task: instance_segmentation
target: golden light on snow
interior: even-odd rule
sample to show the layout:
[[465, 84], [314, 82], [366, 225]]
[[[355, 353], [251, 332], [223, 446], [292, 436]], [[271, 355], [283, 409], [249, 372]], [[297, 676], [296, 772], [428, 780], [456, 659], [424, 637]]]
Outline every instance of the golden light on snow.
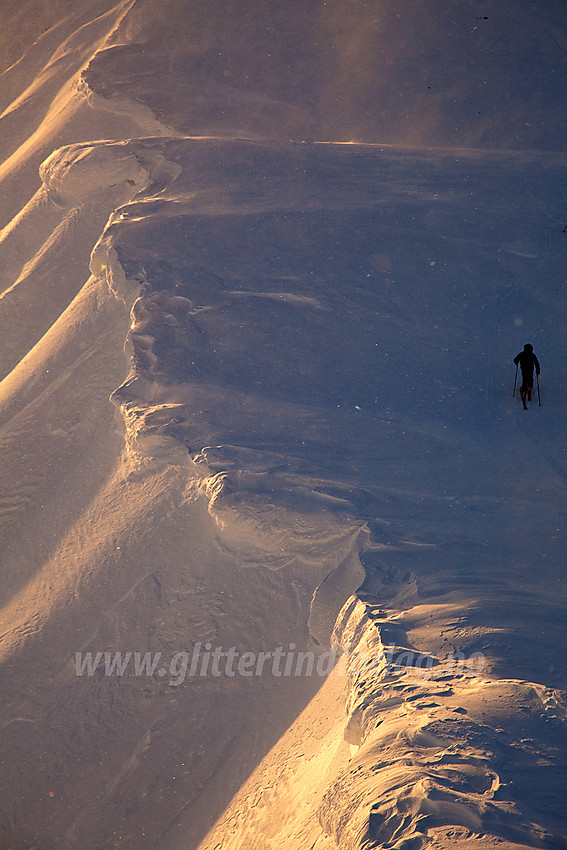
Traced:
[[[564, 535], [564, 396], [549, 364], [562, 362], [565, 319], [564, 97], [555, 68], [564, 61], [562, 4], [508, 1], [497, 14], [477, 17], [469, 0], [437, 4], [392, 0], [207, 3], [143, 0], [22, 0], [7, 4], [0, 44], [20, 43], [0, 79], [0, 646], [1, 846], [10, 847], [120, 847], [124, 850], [359, 850], [362, 845], [453, 850], [561, 846], [567, 748]], [[512, 361], [524, 323], [544, 364], [527, 413], [521, 406]]]

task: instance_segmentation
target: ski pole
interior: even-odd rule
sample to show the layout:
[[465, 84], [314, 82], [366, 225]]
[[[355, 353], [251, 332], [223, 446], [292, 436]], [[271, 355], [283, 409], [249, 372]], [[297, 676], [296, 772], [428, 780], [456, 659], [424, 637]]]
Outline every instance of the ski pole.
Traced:
[[516, 370], [514, 384], [513, 397], [515, 397], [515, 393], [517, 380], [518, 368], [518, 364], [516, 364]]
[[536, 375], [537, 384], [538, 396], [538, 401], [540, 407], [541, 405], [540, 389], [539, 384], [539, 374]]

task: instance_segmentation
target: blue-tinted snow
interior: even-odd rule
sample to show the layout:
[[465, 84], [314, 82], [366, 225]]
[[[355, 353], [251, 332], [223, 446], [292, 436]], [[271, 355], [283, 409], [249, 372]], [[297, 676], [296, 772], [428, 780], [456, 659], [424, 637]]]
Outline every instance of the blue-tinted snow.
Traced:
[[[546, 662], [558, 637], [554, 605], [563, 592], [562, 527], [566, 465], [560, 436], [563, 406], [558, 369], [566, 354], [562, 329], [565, 319], [564, 272], [567, 241], [563, 232], [562, 155], [403, 150], [386, 147], [256, 143], [207, 140], [148, 140], [133, 146], [143, 163], [145, 147], [153, 146], [182, 171], [168, 186], [152, 186], [114, 216], [105, 238], [114, 248], [127, 277], [141, 286], [130, 337], [135, 372], [114, 397], [137, 422], [138, 436], [165, 434], [184, 442], [196, 464], [207, 464], [212, 474], [222, 475], [233, 521], [267, 499], [280, 524], [288, 508], [335, 514], [337, 523], [369, 528], [374, 543], [362, 557], [368, 573], [364, 590], [389, 595], [382, 585], [393, 568], [396, 586], [416, 580], [418, 597], [432, 598], [455, 591], [483, 602], [466, 615], [490, 629], [518, 630], [518, 610], [548, 626], [547, 632], [519, 640], [506, 657], [506, 670], [513, 675], [552, 680], [565, 661]], [[513, 397], [513, 357], [529, 338], [542, 362], [542, 408], [534, 401], [526, 414]], [[519, 584], [503, 618], [501, 600], [491, 615], [491, 600], [511, 581]], [[498, 664], [497, 636], [487, 641], [470, 640], [472, 648], [491, 652]]]

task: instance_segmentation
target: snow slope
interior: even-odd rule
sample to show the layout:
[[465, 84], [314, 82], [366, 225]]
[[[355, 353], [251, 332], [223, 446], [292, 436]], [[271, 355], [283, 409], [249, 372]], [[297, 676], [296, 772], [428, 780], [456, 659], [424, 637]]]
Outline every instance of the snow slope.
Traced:
[[[2, 597], [1, 847], [246, 849], [411, 847], [562, 847], [566, 844], [565, 482], [564, 404], [558, 367], [565, 359], [565, 167], [559, 70], [564, 60], [564, 13], [556, 4], [474, 3], [380, 4], [186, 5], [135, 2], [36, 9], [51, 26], [41, 37], [32, 30], [22, 58], [5, 73], [3, 196], [0, 393]], [[513, 396], [514, 356], [529, 338], [542, 362], [541, 408], [534, 397], [527, 413]], [[132, 654], [122, 673], [76, 666], [88, 653]], [[158, 658], [153, 672], [133, 673], [134, 653]]]

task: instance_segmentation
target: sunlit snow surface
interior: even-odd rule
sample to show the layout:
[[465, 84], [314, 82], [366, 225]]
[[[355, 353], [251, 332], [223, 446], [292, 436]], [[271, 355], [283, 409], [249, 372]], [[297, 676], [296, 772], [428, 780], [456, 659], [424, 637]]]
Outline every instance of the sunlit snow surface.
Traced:
[[[0, 304], [0, 522], [2, 557], [0, 843], [17, 850], [38, 847], [146, 850], [421, 850], [566, 847], [565, 483], [566, 233], [562, 112], [565, 12], [556, 4], [437, 3], [329, 3], [215, 4], [85, 1], [61, 18], [28, 14], [34, 45], [5, 74], [2, 264]], [[174, 654], [206, 645], [259, 654], [293, 647], [320, 659], [336, 643], [344, 652], [330, 677], [246, 675], [195, 674], [171, 684], [166, 668]], [[163, 666], [153, 676], [79, 675], [75, 652], [160, 652]], [[515, 390], [513, 358], [529, 340], [542, 362], [541, 387], [525, 413]], [[376, 144], [329, 144], [329, 137]]]
[[[143, 160], [146, 145], [183, 169], [166, 188], [151, 186], [113, 216], [96, 258], [112, 245], [127, 278], [140, 283], [142, 294], [135, 305], [130, 340], [136, 374], [114, 396], [137, 421], [138, 436], [165, 433], [185, 442], [194, 461], [228, 473], [235, 493], [244, 479], [247, 489], [271, 493], [282, 508], [307, 492], [317, 508], [369, 524], [376, 540], [393, 547], [377, 560], [397, 559], [401, 540], [434, 545], [436, 549], [401, 557], [441, 594], [465, 580], [481, 596], [492, 594], [502, 568], [531, 583], [524, 571], [537, 560], [551, 598], [561, 586], [562, 564], [558, 543], [567, 460], [560, 444], [562, 402], [557, 367], [565, 353], [564, 238], [560, 227], [563, 199], [561, 177], [565, 164], [564, 156], [412, 151], [373, 147], [178, 140], [138, 143], [130, 147]], [[527, 415], [520, 410], [511, 360], [526, 339], [534, 340], [542, 365], [542, 407], [534, 400]], [[518, 669], [541, 668], [541, 647], [518, 646]], [[371, 584], [380, 572], [379, 563], [368, 572]]]
[[[91, 257], [94, 278], [133, 308], [126, 347], [133, 369], [111, 398], [124, 417], [133, 492], [119, 489], [131, 525], [117, 563], [133, 570], [129, 589], [83, 646], [96, 650], [119, 612], [115, 649], [150, 627], [149, 648], [174, 652], [208, 640], [245, 651], [296, 645], [321, 653], [336, 639], [345, 648], [350, 672], [334, 686], [347, 701], [346, 718], [312, 704], [234, 801], [202, 847], [238, 850], [270, 834], [277, 814], [281, 847], [308, 848], [324, 834], [326, 848], [410, 840], [445, 845], [484, 833], [510, 845], [560, 841], [566, 775], [561, 765], [565, 709], [559, 690], [565, 685], [564, 622], [565, 407], [559, 370], [566, 352], [564, 275], [567, 241], [562, 231], [564, 155], [178, 138], [72, 146], [48, 160], [41, 173], [52, 197], [67, 205], [102, 181], [144, 185], [131, 201], [115, 209]], [[63, 832], [71, 847], [88, 839], [106, 842], [114, 824], [131, 823], [133, 846], [194, 847], [270, 742], [274, 744], [321, 681], [189, 679], [158, 722], [148, 702], [131, 758], [137, 766], [104, 788], [116, 814], [106, 826], [104, 799], [87, 806], [81, 784], [77, 786], [79, 816]], [[514, 390], [513, 357], [529, 338], [542, 362], [541, 397], [524, 413]], [[432, 659], [427, 678], [384, 669], [385, 646]], [[124, 716], [96, 734], [96, 751], [139, 710], [134, 684], [122, 685]], [[183, 486], [199, 488], [216, 529], [212, 538], [203, 519], [184, 508]], [[138, 826], [124, 800], [141, 794], [134, 812], [166, 807], [166, 820]], [[263, 814], [252, 802], [274, 776], [281, 794]], [[449, 655], [481, 658], [481, 669], [454, 670]], [[300, 729], [324, 722], [330, 723], [325, 746]], [[177, 747], [185, 760], [171, 779], [170, 755]], [[113, 591], [114, 567], [109, 567], [107, 586], [97, 606]], [[311, 755], [295, 759], [296, 735]], [[539, 772], [536, 792], [524, 778]], [[90, 680], [80, 679], [81, 692], [88, 699]], [[299, 790], [316, 784], [311, 798]]]

